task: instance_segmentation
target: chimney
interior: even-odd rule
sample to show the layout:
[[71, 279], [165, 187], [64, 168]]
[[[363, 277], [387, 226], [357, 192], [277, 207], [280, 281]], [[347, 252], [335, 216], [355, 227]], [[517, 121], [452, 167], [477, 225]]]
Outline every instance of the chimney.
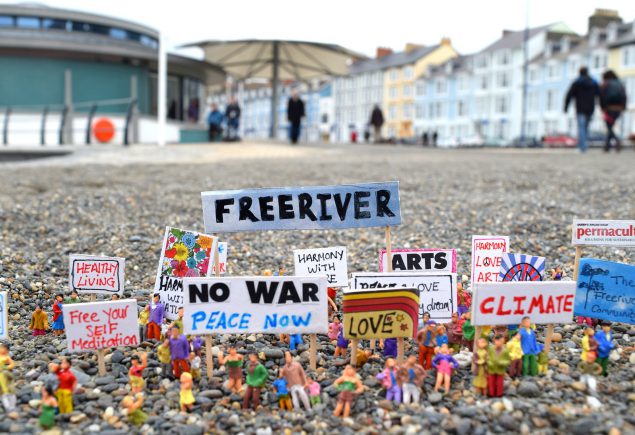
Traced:
[[592, 28], [599, 28], [603, 29], [607, 27], [610, 23], [615, 22], [620, 25], [623, 21], [618, 12], [619, 11], [608, 9], [598, 9], [588, 18], [588, 31], [590, 32]]
[[504, 38], [515, 32], [512, 30], [507, 29], [503, 29], [502, 33], [502, 37]]
[[410, 43], [406, 43], [405, 50], [406, 53], [408, 53], [412, 51], [423, 47], [424, 46], [420, 44]]
[[379, 59], [389, 55], [393, 53], [392, 49], [391, 49], [387, 47], [377, 47], [376, 52], [376, 58]]
[[440, 45], [445, 46], [451, 46], [451, 39], [448, 37], [443, 37], [440, 42]]

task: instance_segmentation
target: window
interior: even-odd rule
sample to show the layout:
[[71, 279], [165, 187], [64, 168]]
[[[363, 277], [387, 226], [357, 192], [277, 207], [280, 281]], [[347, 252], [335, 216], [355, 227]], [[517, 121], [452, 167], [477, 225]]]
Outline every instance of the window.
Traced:
[[501, 72], [497, 73], [497, 83], [498, 87], [502, 88], [506, 88], [509, 87], [510, 83], [509, 73], [507, 72]]
[[557, 102], [557, 91], [555, 90], [548, 90], [546, 94], [546, 110], [548, 111], [552, 111], [556, 110]]
[[447, 90], [447, 82], [445, 79], [439, 78], [436, 82], [436, 92], [440, 94], [444, 94]]
[[462, 91], [467, 89], [467, 79], [464, 75], [460, 75], [457, 79], [457, 87], [459, 91]]
[[443, 110], [442, 103], [438, 102], [436, 103], [435, 104], [435, 117], [438, 118], [442, 117], [443, 116], [442, 114]]
[[406, 66], [403, 71], [404, 78], [406, 79], [410, 79], [413, 77], [414, 71], [413, 67], [411, 66]]
[[510, 63], [511, 57], [509, 51], [505, 50], [500, 52], [499, 53], [498, 58], [499, 64], [504, 65], [506, 65]]
[[428, 117], [432, 119], [435, 117], [434, 107], [433, 103], [429, 103], [428, 108]]
[[12, 27], [15, 25], [15, 21], [13, 16], [0, 15], [0, 28], [5, 27]]
[[460, 99], [457, 103], [457, 115], [460, 117], [466, 116], [467, 114], [467, 105], [465, 101], [461, 100]]
[[53, 29], [66, 30], [68, 21], [64, 20], [48, 18], [43, 18], [42, 21], [42, 28], [47, 29]]
[[390, 105], [389, 108], [388, 115], [389, 119], [396, 119], [396, 112], [397, 114], [396, 106], [394, 105]]
[[477, 57], [476, 64], [477, 68], [487, 68], [488, 64], [488, 60], [486, 56], [484, 55]]
[[389, 74], [389, 77], [391, 81], [396, 81], [398, 78], [398, 71], [396, 69], [392, 69]]
[[529, 82], [534, 83], [538, 81], [539, 76], [539, 72], [537, 67], [532, 67], [529, 69], [528, 76]]
[[487, 76], [482, 76], [480, 79], [480, 89], [485, 90], [488, 88], [488, 80]]
[[528, 111], [532, 111], [534, 112], [538, 111], [538, 93], [535, 91], [529, 91], [527, 95], [527, 105]]
[[425, 96], [426, 94], [426, 83], [422, 81], [418, 81], [416, 85], [416, 92], [418, 96]]
[[568, 74], [570, 77], [575, 76], [579, 73], [578, 72], [580, 66], [580, 62], [576, 59], [569, 59], [568, 70]]
[[109, 34], [112, 38], [116, 39], [123, 40], [127, 39], [127, 33], [125, 30], [118, 28], [110, 28]]
[[410, 97], [412, 96], [413, 86], [411, 85], [404, 85], [403, 90], [403, 96], [406, 97]]
[[551, 80], [557, 78], [558, 74], [558, 65], [553, 63], [552, 63], [547, 66], [547, 78]]
[[420, 119], [423, 118], [424, 118], [425, 106], [421, 104], [417, 104], [416, 107], [416, 118]]
[[508, 113], [508, 102], [506, 97], [497, 97], [495, 101], [495, 108], [497, 113], [499, 113], [503, 114]]
[[144, 45], [157, 49], [158, 47], [158, 41], [155, 39], [145, 35], [141, 35], [139, 42]]
[[392, 100], [393, 99], [397, 98], [397, 95], [398, 91], [397, 86], [391, 86], [389, 90], [389, 96]]
[[622, 65], [625, 67], [631, 67], [635, 66], [635, 45], [631, 46], [626, 46], [622, 47]]
[[413, 115], [413, 104], [407, 104], [403, 106], [403, 117], [407, 119], [412, 119]]
[[32, 29], [36, 29], [40, 27], [40, 19], [37, 17], [33, 17], [24, 16], [20, 17], [17, 17], [17, 27], [22, 28]]

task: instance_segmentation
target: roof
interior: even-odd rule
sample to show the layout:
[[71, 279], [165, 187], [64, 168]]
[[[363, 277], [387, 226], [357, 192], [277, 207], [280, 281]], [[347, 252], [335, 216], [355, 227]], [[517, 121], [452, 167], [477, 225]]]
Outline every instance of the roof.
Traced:
[[[496, 41], [480, 51], [481, 53], [503, 49], [521, 48], [525, 37], [525, 30], [519, 30], [517, 31], [504, 31], [504, 35]], [[548, 31], [558, 33], [565, 33], [576, 34], [572, 30], [562, 23], [554, 23], [532, 28], [529, 29], [529, 39], [543, 32]]]
[[622, 47], [620, 46], [635, 44], [635, 21], [623, 24], [619, 27], [626, 30], [626, 34], [622, 36], [617, 38], [617, 40], [609, 44], [609, 47], [613, 48]]
[[357, 62], [351, 65], [349, 69], [349, 74], [360, 74], [368, 72], [379, 71], [391, 68], [415, 63], [415, 62], [431, 53], [440, 47], [440, 44], [430, 46], [425, 46], [408, 51], [397, 52], [381, 57]]

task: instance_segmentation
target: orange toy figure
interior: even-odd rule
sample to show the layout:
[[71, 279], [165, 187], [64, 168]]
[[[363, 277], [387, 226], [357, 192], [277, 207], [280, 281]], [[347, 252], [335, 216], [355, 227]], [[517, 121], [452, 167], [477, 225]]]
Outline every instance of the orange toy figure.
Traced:
[[48, 322], [48, 317], [46, 313], [42, 309], [40, 304], [37, 304], [35, 310], [32, 314], [29, 329], [33, 331], [33, 336], [45, 335], [46, 331], [49, 327]]
[[340, 415], [345, 418], [349, 417], [351, 408], [354, 401], [355, 397], [363, 392], [364, 387], [360, 380], [356, 374], [356, 370], [351, 365], [347, 365], [344, 370], [342, 376], [335, 380], [333, 385], [340, 391], [337, 403], [333, 413], [334, 417], [339, 417]]
[[227, 368], [228, 374], [227, 388], [234, 393], [239, 393], [242, 388], [242, 377], [243, 355], [237, 353], [236, 347], [230, 347], [226, 358], [222, 352], [223, 351], [219, 351], [218, 356], [219, 365], [223, 365]]

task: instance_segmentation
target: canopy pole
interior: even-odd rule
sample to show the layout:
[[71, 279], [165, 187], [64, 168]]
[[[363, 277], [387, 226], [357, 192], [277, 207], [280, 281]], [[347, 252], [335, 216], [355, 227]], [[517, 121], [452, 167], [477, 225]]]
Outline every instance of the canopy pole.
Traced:
[[278, 126], [278, 97], [279, 75], [279, 41], [272, 41], [272, 82], [271, 84], [272, 88], [271, 111], [271, 124], [270, 139], [276, 139]]
[[158, 67], [157, 76], [157, 127], [157, 141], [159, 146], [164, 146], [166, 143], [166, 130], [167, 108], [167, 53], [166, 40], [164, 32], [160, 32], [159, 37]]

